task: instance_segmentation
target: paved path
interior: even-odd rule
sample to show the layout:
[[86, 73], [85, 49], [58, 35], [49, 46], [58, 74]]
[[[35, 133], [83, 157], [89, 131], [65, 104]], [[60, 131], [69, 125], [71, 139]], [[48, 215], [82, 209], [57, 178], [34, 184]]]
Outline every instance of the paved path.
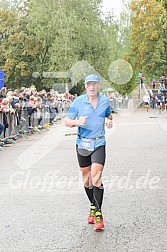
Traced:
[[105, 223], [105, 230], [100, 233], [95, 232], [92, 225], [87, 225], [87, 216], [89, 209], [89, 203], [84, 192], [79, 171], [75, 153], [75, 137], [76, 129], [67, 129], [61, 123], [41, 135], [33, 135], [27, 140], [22, 140], [0, 152], [0, 252], [46, 252], [50, 251], [59, 252], [67, 251], [78, 252], [96, 251], [113, 252], [160, 252], [167, 251], [167, 152], [167, 113], [160, 115], [156, 110], [147, 112], [143, 109], [139, 109], [126, 117], [114, 114], [114, 129], [106, 131], [107, 139], [107, 158], [104, 175], [105, 194], [104, 198], [103, 211]]

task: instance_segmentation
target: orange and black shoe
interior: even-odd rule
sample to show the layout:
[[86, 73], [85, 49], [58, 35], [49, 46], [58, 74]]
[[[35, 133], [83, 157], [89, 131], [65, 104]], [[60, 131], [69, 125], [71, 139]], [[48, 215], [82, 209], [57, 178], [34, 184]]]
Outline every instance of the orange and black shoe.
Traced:
[[95, 214], [95, 218], [94, 219], [95, 221], [94, 228], [96, 231], [100, 231], [104, 229], [104, 224], [102, 214], [100, 211], [97, 211]]
[[90, 208], [90, 212], [88, 218], [88, 223], [90, 224], [94, 224], [95, 212], [96, 207], [95, 206], [91, 206]]

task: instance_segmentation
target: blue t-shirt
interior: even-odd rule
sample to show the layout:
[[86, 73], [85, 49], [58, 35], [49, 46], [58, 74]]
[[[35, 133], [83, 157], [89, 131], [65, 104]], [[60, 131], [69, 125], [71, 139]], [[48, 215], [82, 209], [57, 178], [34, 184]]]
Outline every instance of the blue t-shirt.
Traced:
[[110, 105], [109, 100], [107, 97], [99, 94], [98, 97], [97, 107], [95, 109], [89, 101], [87, 93], [76, 98], [71, 105], [69, 109], [67, 117], [71, 119], [77, 119], [82, 116], [87, 116], [86, 122], [84, 126], [82, 126], [78, 127], [78, 136], [76, 142], [77, 146], [81, 140], [80, 138], [90, 138], [88, 139], [101, 138], [95, 140], [95, 148], [106, 144], [105, 137], [104, 138], [105, 132], [105, 124], [104, 126], [105, 121], [105, 117], [108, 117], [111, 113]]
[[162, 102], [162, 94], [157, 94], [157, 96], [158, 102]]

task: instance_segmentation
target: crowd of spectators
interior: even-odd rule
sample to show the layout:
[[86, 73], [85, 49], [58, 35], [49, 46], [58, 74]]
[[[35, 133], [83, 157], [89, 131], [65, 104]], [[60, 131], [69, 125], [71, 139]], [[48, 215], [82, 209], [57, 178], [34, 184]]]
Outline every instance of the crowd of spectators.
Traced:
[[10, 114], [11, 121], [10, 122], [12, 125], [11, 135], [16, 133], [14, 131], [14, 124], [20, 125], [24, 125], [28, 120], [28, 129], [33, 127], [32, 123], [35, 115], [37, 120], [38, 128], [42, 128], [41, 124], [43, 117], [43, 111], [49, 115], [49, 122], [51, 125], [59, 112], [63, 111], [67, 111], [71, 103], [77, 95], [72, 95], [68, 93], [60, 94], [52, 89], [48, 92], [45, 90], [38, 91], [33, 87], [28, 88], [22, 87], [19, 91], [18, 89], [12, 90], [4, 87], [0, 91], [0, 112], [1, 116], [0, 125], [0, 133], [7, 128], [8, 128], [9, 124], [7, 114]]
[[106, 96], [109, 98], [111, 110], [113, 113], [117, 113], [118, 112], [122, 109], [127, 109], [129, 106], [129, 102], [131, 97], [126, 93], [126, 94], [122, 96], [122, 95], [115, 91], [111, 92], [113, 93], [110, 93], [106, 92], [102, 94]]

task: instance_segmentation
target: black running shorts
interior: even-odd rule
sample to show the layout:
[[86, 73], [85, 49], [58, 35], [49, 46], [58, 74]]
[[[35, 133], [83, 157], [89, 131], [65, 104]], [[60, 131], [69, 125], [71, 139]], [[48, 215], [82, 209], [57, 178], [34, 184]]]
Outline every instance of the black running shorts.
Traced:
[[97, 148], [93, 151], [82, 150], [78, 148], [77, 144], [76, 146], [77, 156], [80, 168], [81, 167], [86, 167], [92, 165], [93, 163], [97, 163], [103, 165], [105, 164], [105, 159], [106, 155], [105, 150], [105, 145], [101, 146]]

